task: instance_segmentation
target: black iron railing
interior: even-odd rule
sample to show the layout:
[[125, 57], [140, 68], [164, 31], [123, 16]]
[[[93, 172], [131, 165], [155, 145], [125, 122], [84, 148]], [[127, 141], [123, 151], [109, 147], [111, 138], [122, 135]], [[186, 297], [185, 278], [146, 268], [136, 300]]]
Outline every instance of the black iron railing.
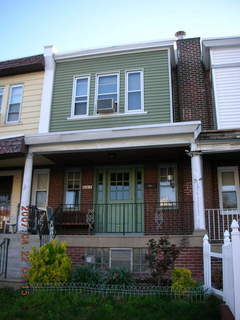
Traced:
[[[174, 202], [168, 203], [144, 202], [126, 203], [82, 203], [79, 205], [61, 205], [54, 211], [54, 217], [55, 225], [69, 230], [69, 227], [78, 227], [79, 233], [89, 233], [89, 229], [91, 229], [93, 233], [113, 233], [126, 234], [130, 233], [159, 234], [191, 234], [193, 230], [193, 207], [191, 202]], [[92, 213], [91, 222], [89, 224], [89, 217]]]
[[48, 242], [54, 238], [55, 237], [54, 224], [52, 210], [50, 207], [45, 210], [38, 209], [35, 205], [30, 207], [29, 216], [29, 224], [28, 231], [32, 234], [38, 234], [39, 236], [40, 242], [40, 246]]
[[4, 238], [2, 242], [0, 244], [0, 277], [6, 278], [7, 276], [7, 271], [8, 255], [8, 251], [10, 239], [6, 238]]

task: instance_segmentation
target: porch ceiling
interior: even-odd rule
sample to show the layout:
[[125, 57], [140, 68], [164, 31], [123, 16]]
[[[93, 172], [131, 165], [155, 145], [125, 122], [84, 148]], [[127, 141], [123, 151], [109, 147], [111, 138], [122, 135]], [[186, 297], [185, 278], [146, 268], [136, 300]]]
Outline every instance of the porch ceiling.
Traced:
[[126, 164], [138, 164], [147, 163], [170, 162], [178, 162], [184, 158], [189, 158], [185, 152], [185, 148], [180, 147], [175, 149], [170, 148], [154, 149], [149, 148], [147, 149], [121, 150], [107, 151], [83, 152], [65, 153], [61, 153], [45, 154], [44, 156], [56, 164], [69, 165], [77, 166], [82, 165], [103, 165]]

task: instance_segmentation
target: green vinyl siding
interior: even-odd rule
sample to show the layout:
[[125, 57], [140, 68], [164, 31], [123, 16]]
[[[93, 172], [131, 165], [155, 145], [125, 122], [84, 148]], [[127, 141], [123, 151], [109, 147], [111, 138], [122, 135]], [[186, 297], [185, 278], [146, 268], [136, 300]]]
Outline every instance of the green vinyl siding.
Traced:
[[[150, 51], [109, 56], [58, 62], [56, 64], [55, 78], [51, 113], [50, 132], [70, 130], [81, 130], [127, 126], [152, 124], [163, 123], [168, 123], [171, 121], [170, 110], [170, 95], [169, 80], [168, 57], [168, 50], [160, 50], [156, 51]], [[105, 116], [91, 118], [91, 116], [96, 116], [94, 113], [95, 87], [96, 83], [96, 74], [103, 73], [120, 73], [120, 80], [119, 103], [120, 113], [124, 113], [125, 99], [125, 72], [128, 70], [143, 70], [144, 84], [144, 111], [148, 113], [143, 115], [139, 114], [118, 116]], [[90, 75], [89, 118], [73, 120], [67, 120], [71, 115], [72, 94], [73, 82], [74, 76], [80, 76], [82, 75]]]

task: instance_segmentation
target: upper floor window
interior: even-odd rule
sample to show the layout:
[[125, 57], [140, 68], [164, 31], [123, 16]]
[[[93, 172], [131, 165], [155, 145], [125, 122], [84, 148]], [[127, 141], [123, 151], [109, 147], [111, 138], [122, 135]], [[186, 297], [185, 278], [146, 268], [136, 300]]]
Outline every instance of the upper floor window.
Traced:
[[14, 122], [19, 122], [20, 116], [21, 105], [22, 101], [23, 91], [23, 85], [14, 85], [10, 87], [10, 92], [8, 109], [7, 118], [7, 123]]
[[117, 74], [101, 74], [97, 75], [97, 90], [96, 94], [97, 96], [97, 100], [108, 99], [113, 99], [113, 101], [117, 104], [118, 104], [119, 98], [119, 75]]
[[219, 167], [218, 170], [218, 180], [219, 194], [220, 208], [227, 211], [227, 210], [231, 210], [239, 208], [239, 203], [240, 199], [239, 194], [239, 182], [238, 171], [238, 167]]
[[86, 76], [88, 77], [78, 77], [74, 79], [74, 91], [72, 107], [72, 116], [81, 116], [88, 115], [89, 95], [89, 90], [90, 76]]
[[125, 111], [128, 112], [144, 111], [143, 100], [143, 72], [141, 71], [130, 71], [126, 72], [126, 82], [125, 107]]
[[168, 165], [164, 166], [160, 166], [159, 173], [159, 192], [160, 204], [163, 205], [167, 205], [171, 203], [173, 204], [176, 203], [177, 199], [176, 177], [176, 168], [174, 165], [166, 166]]
[[1, 111], [3, 98], [3, 94], [4, 88], [2, 87], [0, 87], [0, 113]]

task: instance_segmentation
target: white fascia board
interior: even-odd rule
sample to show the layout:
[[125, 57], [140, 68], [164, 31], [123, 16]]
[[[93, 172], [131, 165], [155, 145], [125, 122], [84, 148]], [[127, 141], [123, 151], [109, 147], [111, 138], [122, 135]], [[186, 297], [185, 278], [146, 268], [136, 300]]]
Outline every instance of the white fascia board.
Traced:
[[236, 36], [234, 37], [230, 37], [214, 38], [210, 38], [202, 39], [202, 60], [207, 69], [208, 68], [210, 67], [210, 49], [213, 48], [220, 48], [229, 47], [240, 46], [240, 36]]
[[57, 53], [54, 55], [55, 61], [62, 61], [74, 59], [89, 58], [94, 58], [98, 56], [107, 55], [130, 53], [130, 52], [155, 49], [165, 49], [170, 48], [171, 54], [171, 60], [173, 67], [176, 63], [175, 54], [175, 40], [169, 40], [165, 41], [157, 41], [140, 43], [123, 45], [108, 47], [94, 49], [90, 49], [78, 51], [74, 51], [63, 53]]
[[37, 154], [44, 154], [61, 153], [95, 151], [118, 150], [122, 150], [144, 148], [163, 147], [167, 148], [172, 147], [182, 147], [186, 146], [190, 144], [192, 139], [193, 134], [181, 134], [183, 135], [161, 136], [151, 136], [139, 137], [121, 138], [110, 140], [102, 140], [82, 141], [66, 143], [38, 144], [29, 146], [29, 152]]
[[35, 145], [42, 144], [40, 145], [55, 143], [69, 143], [77, 141], [79, 142], [82, 141], [102, 141], [107, 140], [135, 138], [140, 137], [159, 136], [172, 136], [179, 135], [188, 134], [192, 135], [193, 140], [198, 136], [199, 128], [201, 125], [201, 121], [194, 121], [190, 122], [184, 122], [163, 124], [151, 125], [136, 126], [128, 127], [119, 127], [106, 129], [84, 130], [80, 131], [64, 132], [58, 132], [43, 134], [25, 135], [25, 143], [28, 145]]
[[10, 139], [14, 138], [23, 137], [26, 135], [22, 134], [15, 134], [15, 135], [1, 136], [0, 135], [0, 140]]
[[199, 151], [204, 154], [226, 153], [233, 152], [239, 152], [240, 150], [240, 146], [239, 141], [234, 142], [218, 141], [208, 141], [210, 142], [205, 141], [203, 142], [198, 142], [196, 145], [196, 150], [194, 151]]

